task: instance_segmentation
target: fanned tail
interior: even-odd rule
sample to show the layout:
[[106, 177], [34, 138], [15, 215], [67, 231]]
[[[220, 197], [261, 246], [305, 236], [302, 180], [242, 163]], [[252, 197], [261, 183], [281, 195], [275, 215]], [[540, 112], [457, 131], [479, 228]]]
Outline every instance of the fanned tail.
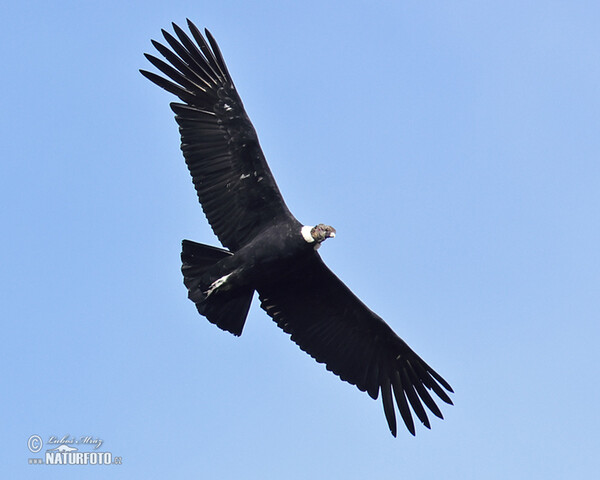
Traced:
[[195, 304], [200, 314], [204, 316], [212, 323], [220, 328], [237, 336], [241, 335], [253, 296], [253, 290], [232, 290], [216, 291], [209, 294], [207, 293], [214, 280], [207, 271], [221, 260], [233, 254], [229, 251], [183, 239], [181, 259], [184, 284], [188, 290], [188, 296]]

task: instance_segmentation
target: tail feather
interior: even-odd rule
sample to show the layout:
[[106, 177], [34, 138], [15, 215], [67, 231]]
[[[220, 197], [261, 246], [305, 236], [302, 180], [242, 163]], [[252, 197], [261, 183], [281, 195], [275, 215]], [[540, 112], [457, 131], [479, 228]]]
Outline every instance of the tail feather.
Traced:
[[213, 280], [208, 271], [221, 260], [233, 254], [229, 251], [201, 244], [187, 240], [183, 240], [181, 258], [184, 283], [188, 290], [188, 296], [195, 304], [200, 314], [204, 316], [212, 323], [220, 328], [237, 336], [241, 335], [254, 293], [252, 289], [217, 291], [208, 296], [206, 292]]

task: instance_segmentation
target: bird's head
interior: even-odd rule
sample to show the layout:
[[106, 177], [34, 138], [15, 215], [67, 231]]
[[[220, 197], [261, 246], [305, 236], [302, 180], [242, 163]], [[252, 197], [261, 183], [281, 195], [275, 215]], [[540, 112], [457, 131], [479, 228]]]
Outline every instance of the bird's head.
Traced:
[[336, 230], [332, 227], [328, 225], [322, 224], [318, 224], [311, 229], [310, 234], [313, 239], [318, 243], [321, 243], [328, 238], [334, 238], [336, 234]]
[[319, 224], [315, 226], [302, 226], [301, 232], [302, 236], [306, 242], [310, 244], [314, 244], [314, 248], [317, 249], [324, 240], [335, 237], [336, 231], [333, 227], [323, 224]]

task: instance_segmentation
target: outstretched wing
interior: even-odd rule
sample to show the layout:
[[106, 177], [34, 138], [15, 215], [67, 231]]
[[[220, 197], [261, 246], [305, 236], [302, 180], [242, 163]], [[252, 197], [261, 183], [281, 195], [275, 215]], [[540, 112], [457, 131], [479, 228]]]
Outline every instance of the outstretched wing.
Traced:
[[424, 406], [441, 419], [443, 415], [428, 391], [433, 391], [443, 402], [453, 404], [446, 391], [453, 392], [451, 386], [413, 351], [384, 321], [361, 302], [325, 265], [316, 252], [305, 262], [283, 279], [274, 284], [259, 288], [261, 306], [291, 338], [299, 347], [342, 379], [367, 392], [375, 400], [381, 392], [385, 415], [392, 434], [396, 436], [396, 422], [393, 396], [404, 423], [414, 436], [415, 430], [410, 407], [425, 426], [431, 428]]
[[155, 41], [151, 42], [168, 63], [148, 54], [146, 58], [170, 80], [153, 73], [140, 70], [143, 75], [161, 87], [179, 97], [185, 103], [172, 103], [171, 108], [175, 112], [182, 139], [181, 148], [204, 212], [213, 230], [223, 245], [234, 252], [248, 242], [267, 225], [291, 217], [263, 155], [256, 133], [244, 109], [216, 42], [209, 32], [205, 31], [209, 44], [193, 23], [188, 20], [188, 25], [194, 41], [177, 25], [172, 24], [178, 40], [163, 29], [163, 35], [171, 49]]

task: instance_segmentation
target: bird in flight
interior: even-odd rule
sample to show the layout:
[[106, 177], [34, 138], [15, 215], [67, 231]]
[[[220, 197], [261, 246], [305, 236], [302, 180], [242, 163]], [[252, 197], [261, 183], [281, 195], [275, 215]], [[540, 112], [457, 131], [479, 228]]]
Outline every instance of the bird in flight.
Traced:
[[181, 133], [181, 148], [202, 208], [213, 230], [225, 249], [209, 246], [186, 240], [182, 242], [182, 271], [189, 298], [196, 305], [198, 312], [220, 328], [235, 335], [241, 335], [254, 293], [258, 292], [261, 306], [301, 349], [342, 379], [365, 391], [374, 399], [381, 395], [385, 417], [392, 435], [396, 436], [396, 406], [408, 430], [415, 436], [415, 426], [411, 410], [425, 427], [431, 428], [425, 407], [437, 417], [444, 418], [431, 393], [448, 404], [453, 404], [447, 392], [454, 392], [449, 384], [422, 359], [376, 314], [372, 311], [325, 265], [317, 250], [326, 239], [335, 237], [335, 228], [324, 224], [304, 225], [292, 215], [285, 203], [262, 152], [255, 130], [245, 110], [216, 42], [209, 31], [205, 30], [206, 39], [195, 25], [187, 20], [191, 37], [181, 28], [173, 23], [174, 35], [162, 30], [167, 46], [153, 40], [152, 44], [167, 62], [149, 54], [144, 55], [166, 78], [148, 71], [139, 70], [145, 77], [179, 98], [182, 103], [170, 103]]

